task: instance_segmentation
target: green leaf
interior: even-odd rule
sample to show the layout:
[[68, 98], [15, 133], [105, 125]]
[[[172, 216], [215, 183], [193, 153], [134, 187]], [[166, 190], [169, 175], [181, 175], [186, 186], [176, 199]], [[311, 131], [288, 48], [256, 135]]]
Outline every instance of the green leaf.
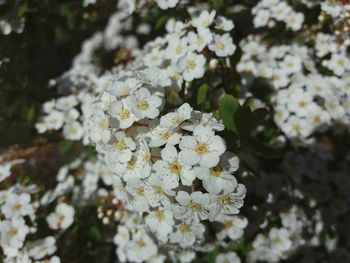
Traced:
[[164, 15], [159, 18], [158, 19], [155, 26], [155, 30], [157, 30], [164, 26], [165, 24], [169, 19], [170, 18], [166, 15]]
[[66, 154], [73, 148], [74, 144], [74, 142], [72, 141], [64, 140], [59, 143], [59, 150], [61, 154]]
[[27, 113], [27, 119], [29, 122], [32, 121], [33, 118], [35, 114], [35, 107], [33, 106], [31, 107], [30, 107]]
[[102, 236], [100, 230], [99, 231], [98, 227], [94, 226], [90, 228], [89, 231], [89, 235], [97, 241], [100, 241]]
[[213, 9], [218, 10], [223, 7], [224, 3], [224, 0], [212, 0], [212, 3]]
[[197, 96], [197, 104], [200, 105], [204, 103], [205, 102], [208, 89], [208, 85], [204, 83], [204, 84], [201, 85], [198, 91]]
[[27, 3], [23, 3], [25, 4], [22, 4], [19, 8], [17, 12], [17, 16], [20, 17], [21, 17], [27, 12], [28, 8], [28, 4]]
[[231, 95], [226, 95], [220, 100], [219, 105], [219, 111], [222, 119], [227, 130], [232, 131], [237, 133], [237, 127], [234, 120], [234, 115], [236, 112], [240, 107], [239, 101]]

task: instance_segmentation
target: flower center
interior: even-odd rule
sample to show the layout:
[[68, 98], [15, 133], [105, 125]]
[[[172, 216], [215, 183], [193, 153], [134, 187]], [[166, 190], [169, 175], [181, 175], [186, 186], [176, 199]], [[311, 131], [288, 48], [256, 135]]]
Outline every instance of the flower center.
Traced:
[[196, 42], [198, 46], [199, 45], [202, 45], [204, 43], [204, 39], [202, 37], [198, 37]]
[[12, 237], [12, 238], [16, 236], [18, 232], [18, 229], [14, 227], [13, 227], [11, 228], [10, 228], [9, 232], [8, 232], [10, 237]]
[[124, 141], [117, 141], [115, 144], [116, 149], [120, 151], [122, 151], [128, 148], [127, 147], [127, 146]]
[[171, 133], [169, 131], [165, 131], [161, 134], [161, 138], [164, 140], [168, 140], [171, 136]]
[[169, 165], [169, 170], [174, 173], [178, 175], [180, 174], [182, 169], [182, 166], [177, 160], [173, 162]]
[[302, 108], [306, 107], [307, 106], [307, 102], [303, 100], [302, 99], [299, 103], [299, 107]]
[[70, 127], [69, 129], [69, 133], [73, 134], [77, 133], [77, 129], [73, 127]]
[[136, 165], [136, 161], [132, 159], [128, 161], [127, 166], [127, 167], [129, 170], [133, 170], [134, 169]]
[[147, 101], [143, 100], [141, 102], [140, 100], [137, 104], [137, 108], [141, 110], [145, 110], [149, 108], [149, 103], [148, 105]]
[[214, 167], [209, 169], [211, 175], [217, 177], [219, 177], [222, 171], [222, 168], [218, 166]]
[[222, 42], [217, 42], [215, 45], [216, 48], [220, 50], [222, 50], [226, 47], [225, 46]]
[[144, 191], [145, 193], [144, 188], [143, 186], [139, 187], [137, 190], [137, 194], [140, 196], [144, 196]]
[[225, 220], [223, 223], [223, 227], [226, 229], [231, 228], [234, 224], [233, 220]]
[[195, 61], [193, 60], [187, 60], [187, 68], [192, 70], [196, 68], [197, 65]]
[[139, 240], [137, 243], [140, 248], [142, 248], [146, 246], [146, 244], [143, 240]]
[[175, 50], [176, 54], [180, 54], [182, 51], [183, 50], [181, 46], [177, 46]]
[[189, 225], [185, 223], [184, 223], [180, 225], [179, 228], [180, 232], [185, 233], [190, 232], [191, 230], [190, 225]]
[[61, 214], [58, 216], [58, 221], [61, 222], [65, 219], [65, 215]]
[[20, 203], [16, 203], [12, 206], [12, 210], [16, 212], [19, 212], [22, 206]]
[[119, 115], [120, 119], [123, 120], [128, 119], [130, 116], [130, 111], [126, 109], [124, 109], [120, 111], [118, 115]]
[[232, 200], [230, 196], [229, 195], [225, 195], [220, 197], [219, 198], [219, 202], [221, 205], [225, 205], [230, 204]]
[[208, 152], [208, 148], [207, 144], [203, 143], [198, 143], [195, 148], [195, 151], [199, 154], [201, 155], [206, 153]]
[[127, 95], [129, 94], [130, 90], [129, 86], [124, 86], [126, 87], [121, 88], [121, 92], [122, 94]]
[[155, 213], [156, 218], [160, 221], [163, 221], [165, 218], [165, 214], [163, 210], [157, 210]]
[[155, 186], [154, 189], [155, 193], [159, 195], [163, 195], [164, 193], [163, 189], [161, 189], [163, 188], [159, 186]]
[[192, 202], [190, 203], [186, 206], [192, 210], [197, 211], [201, 209], [201, 205], [200, 204], [195, 202]]
[[109, 124], [108, 125], [108, 120], [106, 119], [104, 119], [99, 122], [99, 126], [101, 129], [105, 129], [108, 128]]

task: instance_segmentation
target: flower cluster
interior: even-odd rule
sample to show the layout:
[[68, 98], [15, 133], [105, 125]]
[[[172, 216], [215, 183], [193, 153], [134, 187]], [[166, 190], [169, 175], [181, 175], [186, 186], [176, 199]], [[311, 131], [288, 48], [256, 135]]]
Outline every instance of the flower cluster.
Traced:
[[[237, 70], [247, 79], [244, 81], [248, 82], [251, 75], [267, 79], [271, 82], [273, 88], [277, 90], [271, 100], [275, 112], [274, 119], [277, 124], [288, 138], [307, 143], [309, 140], [311, 135], [318, 131], [323, 131], [335, 123], [349, 126], [349, 101], [347, 85], [348, 79], [346, 75], [341, 79], [334, 76], [325, 76], [319, 73], [315, 63], [311, 55], [311, 51], [305, 46], [295, 45], [278, 45], [270, 47], [267, 53], [267, 45], [258, 37], [251, 36], [241, 42], [241, 47], [244, 53], [240, 61], [237, 65]], [[321, 33], [316, 36], [315, 52], [317, 57], [323, 57], [332, 52], [339, 52], [335, 42], [330, 39], [327, 35]], [[335, 72], [343, 75], [347, 68], [346, 56], [337, 53], [333, 53], [329, 60], [322, 60], [322, 64]], [[303, 71], [309, 72], [306, 74], [300, 73]]]
[[[258, 234], [252, 244], [254, 249], [248, 253], [248, 262], [258, 262], [262, 261], [271, 262], [278, 262], [289, 257], [294, 251], [307, 243], [312, 246], [316, 246], [319, 245], [319, 238], [318, 234], [322, 231], [322, 223], [320, 220], [319, 216], [314, 219], [319, 221], [315, 226], [310, 225], [312, 222], [307, 219], [302, 210], [293, 205], [290, 209], [284, 212], [280, 213], [280, 218], [282, 227], [279, 228], [275, 227], [270, 228], [267, 235], [262, 234]], [[304, 240], [303, 233], [306, 229], [314, 235], [310, 240]]]
[[[0, 223], [0, 245], [5, 256], [4, 262], [41, 262], [45, 260], [52, 263], [60, 262], [59, 258], [53, 255], [56, 251], [56, 238], [53, 236], [48, 236], [32, 241], [27, 240], [28, 235], [33, 236], [38, 230], [38, 226], [36, 221], [37, 211], [40, 206], [39, 202], [32, 198], [38, 191], [37, 185], [26, 185], [16, 184], [4, 190], [0, 191], [0, 214], [2, 219]], [[67, 228], [71, 223], [72, 217], [66, 212], [66, 207], [72, 209], [71, 207], [61, 202], [56, 209], [56, 213], [51, 214], [47, 219], [49, 226], [55, 229], [62, 228]], [[1, 176], [1, 180], [11, 176], [11, 166], [24, 161], [19, 159], [18, 161], [6, 162], [0, 165]], [[54, 223], [56, 228], [52, 227]]]
[[304, 19], [304, 14], [299, 12], [294, 11], [292, 7], [288, 3], [287, 1], [269, 0], [261, 0], [263, 1], [258, 1], [257, 5], [251, 10], [254, 16], [253, 22], [255, 27], [258, 28], [267, 26], [271, 28], [275, 26], [277, 22], [284, 22], [287, 28], [293, 31], [297, 31], [301, 29], [303, 25]]
[[[183, 104], [176, 111], [168, 113], [157, 119], [162, 101], [155, 87], [132, 76], [116, 80], [116, 84], [108, 93], [116, 99], [110, 99], [107, 108], [95, 108], [91, 122], [90, 137], [114, 175], [113, 184], [117, 199], [122, 202], [126, 210], [138, 213], [146, 226], [140, 226], [142, 230], [135, 232], [133, 228], [128, 226], [130, 218], [122, 219], [123, 227], [117, 231], [129, 231], [129, 238], [118, 242], [118, 256], [122, 261], [124, 257], [133, 262], [140, 262], [150, 260], [159, 253], [164, 253], [154, 244], [172, 244], [171, 252], [181, 248], [187, 248], [203, 243], [206, 225], [210, 222], [220, 222], [227, 227], [231, 219], [241, 223], [234, 227], [229, 237], [236, 240], [243, 234], [236, 227], [244, 228], [246, 223], [232, 216], [239, 213], [246, 191], [244, 186], [238, 183], [233, 174], [238, 168], [238, 157], [226, 151], [225, 141], [214, 133], [225, 128], [212, 115], [195, 111], [187, 104]], [[103, 100], [107, 96], [102, 96], [96, 105], [106, 105]], [[219, 234], [221, 240], [225, 239], [225, 234]], [[145, 249], [144, 253], [135, 253], [140, 249]], [[154, 236], [154, 241], [150, 235]]]

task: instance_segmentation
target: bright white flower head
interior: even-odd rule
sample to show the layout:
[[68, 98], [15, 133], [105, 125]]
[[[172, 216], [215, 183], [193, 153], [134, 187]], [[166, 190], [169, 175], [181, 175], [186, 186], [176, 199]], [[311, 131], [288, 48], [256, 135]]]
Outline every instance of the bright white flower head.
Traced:
[[233, 55], [236, 49], [236, 47], [233, 43], [233, 41], [229, 34], [225, 34], [221, 36], [219, 35], [215, 35], [213, 39], [214, 39], [213, 43], [208, 46], [210, 50], [214, 51], [217, 56], [221, 57], [225, 57]]
[[201, 125], [198, 126], [193, 129], [193, 136], [184, 136], [181, 140], [179, 146], [181, 150], [179, 154], [179, 159], [184, 163], [190, 165], [194, 165], [198, 163], [202, 166], [210, 168], [215, 166], [219, 163], [220, 157], [225, 151], [226, 147], [225, 143], [222, 138], [216, 135], [212, 129], [208, 126], [205, 127]]
[[25, 223], [24, 219], [22, 218], [16, 218], [18, 219], [5, 220], [1, 221], [0, 224], [0, 233], [1, 245], [15, 249], [18, 249], [22, 247], [26, 236], [29, 232], [29, 228]]
[[190, 194], [184, 191], [179, 191], [175, 199], [180, 204], [173, 207], [173, 209], [175, 218], [188, 222], [199, 222], [208, 218], [208, 210], [211, 202], [209, 194], [204, 194], [199, 191], [193, 192]]
[[66, 229], [73, 223], [74, 217], [75, 212], [73, 207], [68, 205], [64, 203], [59, 203], [56, 207], [54, 212], [48, 215], [47, 220], [49, 227], [53, 229], [60, 229], [64, 230]]
[[178, 63], [179, 69], [184, 73], [182, 73], [184, 80], [188, 81], [192, 81], [194, 79], [202, 78], [205, 72], [205, 68], [206, 60], [204, 56], [200, 54], [200, 55], [194, 54], [196, 53], [188, 52], [183, 58], [179, 60], [179, 65]]
[[7, 197], [5, 204], [1, 207], [1, 211], [5, 216], [7, 219], [16, 218], [27, 215], [33, 215], [34, 211], [33, 207], [31, 203], [31, 199], [30, 195], [26, 193], [22, 193], [18, 195], [10, 193]]

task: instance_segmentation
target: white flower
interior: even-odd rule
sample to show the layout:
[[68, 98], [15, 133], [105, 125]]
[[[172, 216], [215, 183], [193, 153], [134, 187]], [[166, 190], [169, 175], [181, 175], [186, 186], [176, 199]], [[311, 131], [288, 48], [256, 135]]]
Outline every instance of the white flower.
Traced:
[[148, 260], [157, 254], [157, 247], [152, 240], [148, 235], [142, 232], [140, 232], [135, 235], [134, 235], [132, 240], [126, 245], [126, 251], [127, 257], [131, 263], [132, 262], [140, 263]]
[[157, 67], [161, 65], [164, 60], [165, 52], [156, 48], [153, 48], [150, 52], [146, 53], [146, 54], [143, 59], [144, 63], [147, 67]]
[[273, 5], [271, 8], [271, 10], [272, 14], [275, 19], [280, 21], [284, 21], [292, 11], [292, 8], [285, 2], [280, 2], [276, 5]]
[[260, 9], [255, 15], [253, 21], [254, 25], [256, 28], [263, 27], [267, 25], [270, 19], [271, 13], [269, 10], [264, 9]]
[[234, 190], [233, 192], [224, 193], [219, 195], [212, 195], [212, 197], [209, 214], [209, 219], [211, 222], [214, 221], [221, 220], [223, 216], [227, 215], [231, 215], [238, 214], [239, 212], [239, 207], [240, 209], [243, 205], [243, 200], [245, 196], [246, 192], [246, 189], [244, 185], [240, 184], [238, 184], [238, 185]]
[[208, 209], [211, 201], [209, 194], [204, 194], [199, 191], [193, 192], [190, 194], [184, 191], [179, 191], [175, 199], [180, 205], [174, 205], [173, 210], [175, 218], [188, 222], [192, 222], [193, 221], [198, 222], [201, 220], [206, 220], [208, 217]]
[[54, 110], [56, 102], [53, 98], [52, 100], [48, 101], [43, 104], [43, 109], [45, 113], [50, 113]]
[[199, 30], [198, 34], [197, 34], [193, 32], [189, 32], [188, 35], [189, 49], [194, 51], [201, 52], [204, 48], [206, 46], [212, 41], [213, 37], [211, 33], [205, 30]]
[[32, 215], [34, 212], [33, 206], [30, 204], [31, 198], [29, 194], [25, 193], [22, 193], [18, 195], [16, 194], [10, 194], [7, 196], [5, 204], [1, 207], [1, 211], [5, 216], [5, 217], [9, 219], [12, 218], [16, 218], [27, 215]]
[[118, 121], [118, 128], [123, 129], [129, 128], [136, 120], [136, 118], [132, 112], [131, 109], [131, 105], [130, 105], [124, 100], [120, 101], [113, 101], [110, 105], [109, 113], [110, 113], [112, 117], [116, 118]]
[[44, 117], [44, 122], [46, 125], [47, 129], [50, 129], [57, 130], [61, 128], [64, 122], [64, 115], [62, 112], [56, 111], [52, 111], [50, 114]]
[[288, 28], [292, 29], [294, 31], [300, 30], [302, 27], [304, 20], [304, 15], [301, 13], [291, 13], [286, 19], [286, 23]]
[[140, 88], [140, 89], [126, 99], [127, 103], [131, 108], [134, 115], [139, 119], [148, 118], [152, 119], [156, 118], [159, 114], [159, 109], [158, 109], [161, 105], [162, 104], [162, 100], [159, 96], [153, 95], [152, 96], [150, 92], [148, 89], [144, 88]]
[[237, 216], [225, 216], [221, 220], [217, 220], [223, 225], [223, 229], [219, 232], [216, 235], [218, 239], [222, 241], [223, 240], [228, 237], [231, 240], [236, 240], [240, 238], [241, 238], [244, 233], [244, 229], [245, 229], [248, 223], [247, 219], [243, 217]]
[[187, 103], [186, 103], [182, 105], [174, 112], [167, 113], [167, 114], [162, 116], [160, 120], [160, 126], [166, 128], [176, 128], [183, 122], [191, 118], [191, 114], [193, 110], [191, 106]]
[[14, 249], [18, 249], [22, 247], [26, 236], [29, 232], [29, 229], [25, 222], [23, 218], [18, 218], [16, 219], [12, 218], [14, 219], [0, 221], [0, 238], [2, 247], [6, 246], [10, 247]]
[[0, 182], [1, 182], [11, 175], [11, 165], [9, 164], [3, 164], [1, 165], [0, 166]]
[[161, 154], [162, 160], [159, 160], [154, 163], [153, 168], [158, 176], [162, 176], [165, 183], [166, 183], [171, 187], [177, 187], [179, 184], [179, 179], [183, 185], [190, 186], [195, 178], [195, 174], [191, 166], [186, 164], [178, 158], [178, 153], [175, 147], [169, 144], [167, 144], [163, 150], [162, 148]]
[[169, 8], [173, 8], [178, 4], [179, 0], [156, 0], [156, 1], [158, 5], [161, 9], [165, 10]]
[[233, 251], [225, 254], [219, 254], [216, 258], [215, 263], [241, 263], [241, 261], [237, 254]]
[[182, 73], [184, 80], [188, 81], [192, 81], [193, 79], [197, 79], [203, 77], [205, 72], [205, 68], [206, 60], [204, 56], [200, 54], [198, 55], [192, 52], [188, 52], [187, 55], [180, 59], [178, 64], [179, 68], [183, 73]]
[[111, 143], [113, 144], [108, 144], [104, 149], [107, 162], [120, 162], [124, 163], [129, 161], [132, 157], [132, 151], [136, 150], [136, 145], [132, 138], [131, 137], [127, 137], [125, 133], [120, 131], [114, 134], [114, 138], [115, 140]]
[[50, 236], [46, 237], [46, 238], [35, 241], [28, 244], [28, 252], [29, 256], [36, 260], [44, 258], [45, 256], [49, 256], [53, 254], [56, 250], [56, 241], [54, 237]]
[[282, 70], [276, 69], [278, 70], [274, 70], [272, 76], [272, 81], [273, 85], [277, 88], [285, 87], [290, 81], [288, 77], [288, 76], [284, 70]]
[[311, 134], [312, 130], [312, 126], [304, 119], [302, 119], [296, 116], [290, 116], [287, 121], [281, 128], [285, 134], [286, 133], [289, 137], [300, 137], [305, 138], [309, 136]]
[[132, 209], [137, 212], [144, 212], [149, 210], [149, 204], [147, 198], [147, 194], [148, 196], [146, 185], [144, 181], [140, 179], [136, 178], [130, 178], [127, 182], [126, 188], [127, 190], [133, 197], [131, 200]]
[[308, 115], [312, 107], [317, 106], [313, 102], [313, 97], [311, 93], [302, 89], [294, 89], [294, 90], [288, 98], [289, 102], [287, 105], [287, 107], [290, 111], [295, 113], [296, 115], [300, 117], [304, 117]]
[[127, 79], [123, 80], [117, 80], [113, 82], [112, 87], [107, 91], [111, 94], [118, 97], [125, 96], [127, 96], [133, 93], [139, 88], [141, 87], [143, 83], [138, 79], [137, 78], [129, 77]]
[[146, 135], [150, 140], [149, 145], [151, 147], [159, 147], [165, 144], [168, 144], [175, 145], [179, 143], [181, 136], [182, 135], [179, 133], [175, 131], [179, 129], [173, 129], [165, 127], [161, 127], [160, 124], [153, 129]]
[[324, 65], [328, 68], [333, 71], [335, 75], [341, 76], [345, 71], [350, 69], [350, 61], [345, 54], [339, 53], [341, 54], [333, 53], [329, 61], [323, 61], [323, 65]]
[[[217, 194], [221, 192], [221, 191], [228, 192], [232, 189], [237, 188], [237, 181], [235, 177], [231, 173], [234, 171], [228, 167], [222, 161], [222, 163], [212, 168], [200, 167], [195, 168], [195, 171], [198, 178], [202, 180], [202, 183], [205, 190], [212, 194]], [[231, 157], [231, 162], [237, 163], [235, 166], [238, 168], [238, 162], [239, 162], [237, 157]], [[227, 167], [229, 169], [224, 169]]]
[[217, 29], [225, 31], [230, 31], [234, 28], [234, 24], [232, 20], [226, 19], [225, 17], [221, 16], [219, 16], [215, 21], [216, 26], [214, 27]]
[[56, 207], [54, 212], [48, 215], [47, 220], [48, 226], [52, 229], [60, 229], [64, 230], [68, 228], [73, 222], [74, 220], [74, 216], [75, 212], [73, 207], [64, 203], [59, 203]]
[[227, 34], [221, 35], [215, 35], [214, 38], [214, 43], [211, 44], [207, 47], [211, 50], [214, 51], [217, 56], [221, 57], [225, 57], [233, 55], [236, 49], [236, 47], [233, 43], [233, 41], [229, 34], [225, 33]]
[[192, 25], [198, 29], [198, 30], [200, 29], [207, 28], [213, 23], [216, 13], [215, 11], [211, 11], [210, 13], [206, 10], [205, 10], [201, 12], [201, 14], [197, 17], [192, 19]]
[[162, 205], [165, 207], [169, 207], [170, 205], [169, 197], [174, 196], [176, 195], [175, 191], [171, 190], [176, 187], [170, 185], [166, 180], [160, 178], [160, 176], [156, 174], [152, 174], [148, 179], [148, 183], [146, 186], [147, 195], [147, 199], [149, 203], [152, 207], [156, 207]]
[[146, 216], [145, 221], [146, 224], [149, 228], [151, 232], [155, 234], [158, 240], [164, 243], [168, 241], [168, 235], [172, 232], [174, 223], [173, 215], [171, 211], [170, 210], [166, 210], [162, 208], [158, 208], [157, 210], [151, 212]]
[[63, 131], [64, 137], [69, 140], [79, 140], [83, 137], [84, 133], [84, 130], [80, 123], [76, 121], [68, 123], [64, 126]]
[[204, 225], [203, 225], [199, 223], [190, 223], [192, 224], [186, 223], [181, 223], [181, 224], [177, 226], [177, 231], [171, 234], [170, 237], [170, 242], [173, 243], [178, 243], [180, 247], [184, 248], [192, 246], [196, 241], [202, 239], [205, 229]]
[[168, 46], [166, 50], [166, 57], [174, 61], [177, 61], [178, 59], [186, 54], [188, 50], [188, 40], [186, 37], [180, 38], [179, 37], [175, 35], [170, 35], [169, 38], [168, 42], [169, 42]]
[[72, 108], [65, 112], [65, 122], [71, 122], [75, 121], [79, 118], [80, 114], [78, 110], [74, 108]]
[[278, 228], [272, 228], [269, 233], [269, 238], [271, 241], [272, 245], [272, 249], [276, 250], [277, 252], [289, 250], [290, 249], [292, 245], [292, 241], [288, 238], [290, 238], [290, 234], [288, 230], [285, 228], [276, 229]]
[[72, 95], [66, 97], [62, 97], [58, 99], [57, 100], [56, 105], [56, 109], [64, 111], [66, 111], [76, 106], [78, 103], [76, 96]]
[[194, 128], [193, 132], [193, 136], [183, 136], [180, 142], [179, 146], [181, 150], [179, 154], [179, 159], [183, 163], [190, 165], [194, 165], [198, 163], [201, 166], [210, 168], [215, 166], [219, 163], [220, 157], [226, 150], [226, 146], [224, 141], [221, 137], [217, 136], [211, 128], [208, 126], [199, 125]]
[[208, 126], [211, 128], [216, 131], [223, 131], [225, 127], [222, 122], [220, 122], [214, 117], [212, 113], [204, 113], [197, 111], [192, 111], [192, 114], [190, 120], [181, 125], [181, 128], [188, 131], [193, 131], [195, 127], [199, 125], [206, 126], [204, 127]]
[[109, 129], [109, 120], [105, 113], [101, 110], [95, 109], [93, 114], [91, 117], [91, 123], [89, 133], [89, 135], [91, 139], [94, 143], [99, 143], [102, 141], [103, 143], [107, 143], [111, 136], [111, 133]]
[[302, 69], [302, 62], [300, 58], [296, 56], [288, 55], [287, 55], [281, 64], [281, 68], [283, 69], [285, 73], [290, 74], [300, 72]]

